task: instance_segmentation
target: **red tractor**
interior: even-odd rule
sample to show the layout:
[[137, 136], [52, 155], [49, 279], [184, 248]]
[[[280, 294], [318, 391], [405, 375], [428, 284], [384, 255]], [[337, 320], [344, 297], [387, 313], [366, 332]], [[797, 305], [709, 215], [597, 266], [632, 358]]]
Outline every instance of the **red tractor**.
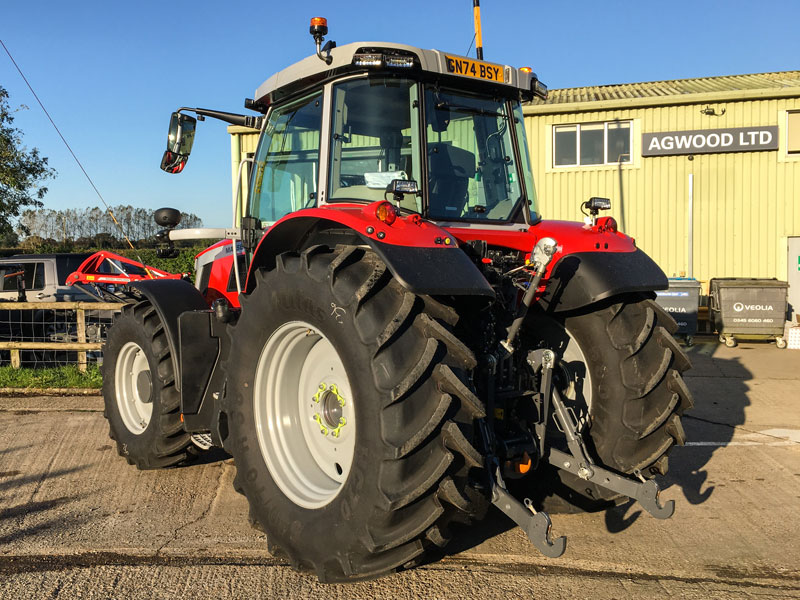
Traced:
[[[564, 553], [565, 538], [550, 538], [550, 519], [542, 509], [555, 497], [586, 510], [630, 497], [659, 519], [672, 516], [674, 502], [660, 503], [655, 476], [666, 473], [669, 448], [685, 441], [680, 416], [693, 402], [681, 375], [690, 362], [672, 336], [676, 323], [654, 301], [656, 290], [668, 287], [664, 273], [610, 218], [597, 216], [610, 202], [598, 197], [585, 202], [586, 223], [545, 221], [539, 216], [520, 103], [547, 92], [531, 71], [393, 43], [321, 44], [328, 27], [320, 18], [311, 22], [317, 53], [270, 77], [245, 104], [253, 117], [191, 107], [173, 112], [163, 170], [182, 172], [190, 153], [197, 118], [212, 117], [261, 132], [256, 155], [241, 162], [250, 171], [247, 194], [236, 194], [231, 228], [195, 231], [203, 239], [215, 234], [225, 239], [198, 257], [195, 285], [174, 278], [132, 283], [141, 301], [127, 306], [109, 332], [103, 369], [106, 414], [120, 453], [143, 470], [182, 464], [203, 448], [219, 445], [236, 459], [235, 487], [249, 499], [251, 519], [266, 532], [271, 550], [281, 549], [295, 568], [310, 569], [324, 582], [367, 579], [420, 563], [427, 551], [447, 544], [453, 524], [481, 519], [491, 503], [522, 527], [539, 550], [551, 557]], [[166, 239], [186, 238], [166, 210], [156, 219], [167, 226]]]

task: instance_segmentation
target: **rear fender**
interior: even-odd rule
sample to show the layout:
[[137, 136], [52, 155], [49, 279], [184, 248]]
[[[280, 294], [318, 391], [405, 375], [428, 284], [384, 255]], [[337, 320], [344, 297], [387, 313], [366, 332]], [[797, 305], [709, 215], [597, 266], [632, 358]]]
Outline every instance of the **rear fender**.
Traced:
[[649, 292], [668, 288], [668, 279], [658, 265], [640, 249], [630, 252], [578, 252], [562, 256], [552, 268], [548, 280], [548, 285], [539, 300], [540, 305], [548, 312], [561, 312], [574, 310], [624, 293]]
[[494, 298], [494, 291], [479, 270], [464, 252], [460, 250], [454, 240], [447, 231], [417, 217], [398, 218], [391, 227], [369, 216], [368, 207], [348, 207], [332, 209], [316, 209], [292, 214], [273, 225], [264, 236], [256, 249], [248, 275], [245, 289], [249, 294], [255, 287], [255, 273], [260, 269], [273, 270], [278, 253], [289, 251], [299, 251], [317, 244], [325, 244], [333, 247], [340, 244], [369, 246], [383, 261], [400, 284], [413, 293], [424, 295], [467, 295]]

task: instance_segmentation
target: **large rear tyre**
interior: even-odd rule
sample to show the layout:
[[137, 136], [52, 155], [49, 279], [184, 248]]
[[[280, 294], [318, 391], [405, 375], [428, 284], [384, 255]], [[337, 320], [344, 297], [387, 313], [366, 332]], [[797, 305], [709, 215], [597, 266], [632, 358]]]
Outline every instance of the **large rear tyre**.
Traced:
[[[686, 439], [679, 417], [693, 405], [692, 397], [681, 375], [690, 365], [690, 361], [672, 335], [678, 328], [673, 319], [652, 300], [641, 296], [629, 296], [615, 299], [560, 318], [539, 314], [528, 322], [523, 340], [531, 347], [544, 344], [557, 350], [562, 359], [555, 381], [568, 404], [578, 416], [589, 417], [589, 449], [598, 463], [617, 472], [631, 474], [639, 472], [648, 479], [667, 472], [668, 453], [675, 444], [682, 445]], [[537, 481], [538, 495], [546, 509], [553, 511], [599, 509], [618, 499], [615, 493], [582, 480], [566, 472], [546, 466]]]
[[233, 329], [228, 388], [224, 405], [229, 433], [223, 444], [233, 454], [237, 468], [235, 485], [249, 500], [251, 518], [266, 531], [271, 549], [279, 548], [297, 569], [310, 569], [324, 582], [338, 582], [372, 578], [417, 561], [428, 547], [445, 545], [449, 537], [447, 523], [477, 515], [486, 506], [468, 485], [468, 469], [481, 466], [481, 458], [471, 443], [473, 419], [484, 415], [482, 405], [455, 374], [476, 365], [473, 355], [448, 329], [458, 318], [442, 306], [429, 303], [400, 287], [380, 260], [364, 249], [348, 247], [334, 251], [318, 245], [300, 254], [281, 254], [273, 271], [256, 273], [257, 288], [242, 300], [242, 314]]
[[104, 352], [103, 377], [104, 415], [109, 423], [109, 436], [116, 441], [118, 453], [140, 469], [153, 469], [177, 465], [193, 458], [190, 435], [186, 433], [180, 419], [180, 397], [176, 389], [172, 358], [161, 321], [154, 307], [147, 300], [134, 305], [126, 305], [109, 330]]

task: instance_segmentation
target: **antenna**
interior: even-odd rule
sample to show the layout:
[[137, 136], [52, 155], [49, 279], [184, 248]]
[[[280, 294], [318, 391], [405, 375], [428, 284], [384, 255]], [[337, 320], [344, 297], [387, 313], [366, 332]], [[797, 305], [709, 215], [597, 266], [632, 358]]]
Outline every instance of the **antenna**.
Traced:
[[480, 10], [480, 4], [479, 0], [473, 0], [474, 26], [475, 30], [476, 50], [476, 56], [479, 60], [483, 60], [483, 51], [481, 27]]

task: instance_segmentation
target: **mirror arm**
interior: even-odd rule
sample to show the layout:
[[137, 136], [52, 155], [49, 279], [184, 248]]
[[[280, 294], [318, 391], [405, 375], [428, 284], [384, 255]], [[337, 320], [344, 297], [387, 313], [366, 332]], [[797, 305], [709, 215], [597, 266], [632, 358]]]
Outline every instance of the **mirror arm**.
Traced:
[[200, 116], [208, 116], [235, 125], [256, 129], [260, 129], [264, 117], [258, 116], [244, 115], [207, 109], [198, 108], [182, 107], [176, 112], [186, 111], [190, 111], [195, 113]]

